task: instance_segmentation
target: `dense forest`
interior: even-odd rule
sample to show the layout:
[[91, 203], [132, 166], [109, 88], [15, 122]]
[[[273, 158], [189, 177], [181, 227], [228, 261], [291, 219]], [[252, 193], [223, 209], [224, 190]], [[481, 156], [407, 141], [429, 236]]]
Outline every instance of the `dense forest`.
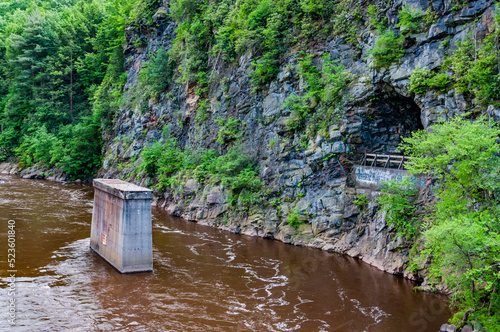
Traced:
[[[358, 77], [328, 55], [309, 53], [311, 39], [320, 44], [330, 36], [342, 35], [345, 47], [355, 49], [352, 58], [360, 55], [365, 47], [358, 32], [364, 28], [375, 36], [367, 54], [370, 72], [383, 71], [400, 60], [409, 46], [414, 47], [416, 35], [421, 35], [438, 21], [438, 14], [430, 8], [423, 13], [402, 6], [391, 23], [375, 3], [321, 0], [267, 0], [171, 1], [166, 20], [175, 22], [175, 35], [168, 51], [160, 48], [143, 63], [134, 86], [124, 93], [127, 76], [124, 69], [125, 28], [132, 25], [154, 26], [153, 17], [162, 1], [102, 0], [67, 0], [63, 1], [22, 0], [0, 2], [0, 162], [16, 155], [23, 167], [41, 164], [47, 167], [58, 167], [74, 178], [91, 178], [102, 165], [104, 142], [124, 139], [113, 135], [117, 112], [126, 104], [144, 115], [152, 110], [150, 104], [175, 100], [173, 85], [189, 87], [198, 98], [194, 113], [194, 126], [206, 123], [210, 115], [211, 84], [219, 79], [225, 96], [230, 88], [229, 77], [218, 78], [212, 69], [219, 61], [236, 67], [239, 58], [252, 51], [250, 78], [253, 95], [265, 89], [278, 77], [285, 53], [296, 48], [296, 77], [300, 82], [300, 93], [290, 93], [282, 103], [289, 115], [283, 125], [284, 139], [273, 138], [267, 148], [282, 146], [282, 152], [292, 140], [294, 153], [303, 153], [313, 141], [328, 136], [331, 126], [338, 123], [349, 97], [345, 91]], [[435, 181], [433, 205], [417, 213], [418, 190], [409, 183], [386, 183], [385, 194], [374, 201], [387, 215], [386, 221], [398, 234], [414, 243], [409, 269], [427, 269], [431, 286], [448, 291], [455, 314], [452, 322], [460, 326], [474, 321], [478, 329], [500, 331], [500, 232], [498, 138], [500, 131], [492, 119], [484, 116], [486, 107], [498, 107], [500, 98], [499, 47], [499, 16], [496, 12], [490, 33], [479, 41], [475, 33], [457, 42], [439, 66], [429, 69], [416, 66], [407, 80], [408, 95], [423, 98], [427, 92], [442, 96], [453, 90], [473, 101], [468, 113], [436, 123], [403, 139], [400, 149], [418, 160], [407, 168], [412, 174], [430, 173]], [[243, 125], [241, 119], [227, 116], [213, 120], [219, 129], [212, 149], [196, 150], [181, 146], [166, 123], [162, 130], [162, 138], [144, 145], [142, 150], [117, 167], [135, 167], [128, 179], [144, 179], [159, 192], [175, 189], [192, 178], [202, 184], [216, 183], [227, 189], [229, 205], [266, 205], [282, 214], [281, 206], [305, 196], [305, 189], [292, 198], [280, 196], [282, 191], [269, 189], [260, 177], [256, 157], [243, 153], [238, 145]], [[314, 215], [304, 216], [297, 207], [282, 215], [285, 224], [296, 228]], [[353, 203], [364, 213], [368, 210], [368, 197], [359, 195]], [[331, 152], [320, 159], [326, 163], [340, 156]], [[456, 13], [468, 4], [459, 0], [453, 9]], [[263, 126], [278, 121], [278, 117], [260, 121]], [[138, 38], [133, 46], [139, 48], [148, 41]], [[449, 48], [449, 37], [438, 47]], [[378, 100], [374, 96], [367, 105]]]
[[46, 1], [27, 0], [23, 1], [8, 1], [0, 4], [0, 160], [5, 160], [8, 156], [17, 155], [26, 167], [38, 162], [50, 167], [57, 166], [72, 176], [87, 177], [95, 173], [101, 164], [102, 132], [110, 129], [113, 112], [125, 81], [123, 66], [123, 46], [125, 39], [124, 26], [135, 17], [148, 17], [149, 13], [148, 3], [116, 0], [108, 1]]

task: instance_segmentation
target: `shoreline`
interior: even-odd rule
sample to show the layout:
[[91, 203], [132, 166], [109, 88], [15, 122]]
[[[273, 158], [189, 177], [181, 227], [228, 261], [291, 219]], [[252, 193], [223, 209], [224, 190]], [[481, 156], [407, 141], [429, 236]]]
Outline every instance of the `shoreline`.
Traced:
[[[219, 224], [214, 219], [206, 219], [198, 220], [191, 218], [184, 213], [179, 214], [171, 209], [172, 206], [163, 201], [161, 197], [155, 197], [152, 203], [153, 206], [164, 211], [170, 215], [179, 217], [188, 221], [230, 232], [234, 234], [240, 234], [253, 237], [257, 237], [275, 240], [289, 245], [309, 247], [332, 253], [343, 254], [359, 260], [384, 272], [415, 282], [421, 292], [430, 292], [431, 288], [425, 287], [423, 278], [417, 278], [415, 274], [404, 269], [402, 270], [403, 266], [406, 262], [400, 261], [394, 262], [394, 256], [392, 259], [384, 259], [374, 255], [362, 255], [369, 252], [370, 248], [365, 248], [365, 253], [360, 246], [348, 247], [340, 243], [323, 245], [325, 244], [321, 242], [313, 241], [314, 237], [302, 236], [297, 242], [292, 238], [283, 235], [290, 226], [281, 227], [286, 230], [281, 230], [278, 232], [270, 234], [259, 231], [254, 228], [247, 228], [234, 224], [227, 225]], [[57, 182], [68, 182], [81, 183], [92, 182], [79, 180], [73, 181], [69, 181], [67, 176], [60, 170], [56, 169], [49, 169], [35, 165], [29, 168], [24, 169], [16, 162], [9, 161], [0, 163], [0, 174], [6, 174], [19, 176], [25, 179], [47, 180]], [[447, 295], [445, 289], [438, 289], [440, 294]], [[368, 243], [361, 243], [366, 247]], [[350, 234], [346, 232], [346, 237]], [[419, 288], [424, 285], [422, 289]]]

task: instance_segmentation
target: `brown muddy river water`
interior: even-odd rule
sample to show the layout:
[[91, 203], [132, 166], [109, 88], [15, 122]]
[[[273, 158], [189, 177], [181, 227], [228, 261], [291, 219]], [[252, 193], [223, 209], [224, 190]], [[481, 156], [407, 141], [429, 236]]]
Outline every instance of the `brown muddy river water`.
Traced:
[[[35, 180], [23, 180], [13, 176], [0, 176], [6, 182], [0, 185], [0, 320], [0, 331], [431, 331], [435, 332], [451, 316], [441, 296], [415, 292], [413, 283], [382, 272], [355, 259], [308, 248], [286, 245], [281, 242], [232, 234], [169, 216], [153, 207], [154, 272], [122, 275], [89, 249], [93, 188], [86, 186]], [[8, 322], [9, 304], [8, 253], [8, 220], [15, 220], [16, 240], [15, 284], [16, 326]]]

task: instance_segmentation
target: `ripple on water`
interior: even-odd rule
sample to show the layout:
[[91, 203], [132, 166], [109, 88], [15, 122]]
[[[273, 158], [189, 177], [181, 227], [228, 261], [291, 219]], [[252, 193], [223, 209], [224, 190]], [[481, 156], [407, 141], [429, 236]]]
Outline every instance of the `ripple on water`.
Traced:
[[[413, 284], [383, 273], [349, 258], [320, 251], [286, 245], [279, 242], [231, 234], [168, 216], [153, 209], [153, 247], [154, 269], [152, 273], [120, 274], [89, 249], [89, 239], [93, 191], [88, 187], [8, 177], [0, 192], [0, 220], [15, 217], [19, 233], [18, 291], [18, 325], [11, 330], [0, 311], [0, 329], [12, 331], [306, 331], [413, 331], [407, 319], [414, 312], [443, 299], [413, 292]], [[444, 308], [425, 328], [435, 330], [450, 316]], [[0, 241], [0, 250], [7, 252], [6, 241]], [[2, 291], [7, 287], [7, 278], [0, 280]], [[7, 301], [5, 292], [0, 292], [0, 301]], [[6, 231], [0, 230], [0, 236], [6, 236]]]

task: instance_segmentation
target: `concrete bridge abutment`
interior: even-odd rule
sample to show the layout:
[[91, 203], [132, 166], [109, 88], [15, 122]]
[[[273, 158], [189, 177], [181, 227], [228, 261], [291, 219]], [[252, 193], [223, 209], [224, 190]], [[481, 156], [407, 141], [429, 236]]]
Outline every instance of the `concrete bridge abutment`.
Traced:
[[151, 209], [152, 191], [148, 189], [121, 180], [111, 179], [95, 179], [93, 183], [95, 191], [90, 243], [90, 247], [120, 272], [125, 273], [152, 271], [153, 267], [152, 252], [152, 234]]

